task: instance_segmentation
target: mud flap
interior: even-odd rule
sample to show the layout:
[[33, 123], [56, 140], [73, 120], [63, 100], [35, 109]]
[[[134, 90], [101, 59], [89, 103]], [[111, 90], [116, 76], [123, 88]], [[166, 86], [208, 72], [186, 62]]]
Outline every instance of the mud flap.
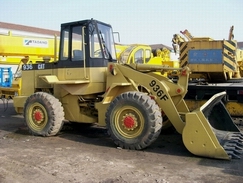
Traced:
[[184, 144], [189, 151], [195, 155], [213, 158], [219, 159], [223, 159], [240, 158], [240, 154], [243, 153], [243, 134], [234, 123], [232, 119], [221, 100], [225, 95], [225, 91], [220, 93], [216, 94], [211, 98], [201, 107], [185, 115], [186, 124], [183, 130], [182, 135], [183, 140]]

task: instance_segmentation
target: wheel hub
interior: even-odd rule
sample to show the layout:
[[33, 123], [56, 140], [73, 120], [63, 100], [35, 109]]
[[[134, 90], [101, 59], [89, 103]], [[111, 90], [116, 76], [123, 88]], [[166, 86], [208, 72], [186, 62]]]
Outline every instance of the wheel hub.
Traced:
[[123, 127], [128, 130], [131, 131], [129, 130], [134, 130], [137, 126], [138, 122], [137, 124], [137, 120], [136, 118], [133, 114], [129, 113], [130, 114], [127, 114], [123, 117], [122, 122]]
[[44, 117], [44, 115], [42, 111], [38, 109], [36, 109], [33, 113], [33, 120], [38, 124], [39, 124], [43, 121]]

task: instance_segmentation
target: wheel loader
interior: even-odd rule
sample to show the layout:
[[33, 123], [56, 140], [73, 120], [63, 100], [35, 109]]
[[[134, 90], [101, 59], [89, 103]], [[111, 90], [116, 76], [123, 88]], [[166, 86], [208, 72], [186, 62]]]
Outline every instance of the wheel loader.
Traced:
[[[168, 117], [178, 133], [182, 134], [183, 143], [188, 150], [195, 155], [210, 158], [223, 159], [240, 158], [243, 144], [243, 135], [231, 119], [221, 100], [226, 92], [217, 93], [202, 106], [194, 111], [189, 111], [184, 99], [187, 90], [190, 71], [187, 67], [177, 69], [180, 74], [176, 84], [166, 77], [153, 72], [163, 72], [171, 68], [159, 65], [139, 64], [122, 64], [117, 62], [111, 26], [98, 20], [90, 19], [61, 24], [59, 60], [55, 62], [28, 63], [23, 65], [20, 79], [22, 84], [21, 92], [13, 97], [15, 110], [19, 113], [23, 113], [26, 124], [31, 134], [43, 136], [52, 136], [57, 134], [62, 128], [64, 120], [79, 123], [94, 123], [107, 128], [107, 132], [116, 145], [122, 148], [138, 150], [146, 148], [155, 141], [160, 134], [163, 122], [164, 114]], [[138, 85], [146, 88], [146, 92], [139, 91]]]

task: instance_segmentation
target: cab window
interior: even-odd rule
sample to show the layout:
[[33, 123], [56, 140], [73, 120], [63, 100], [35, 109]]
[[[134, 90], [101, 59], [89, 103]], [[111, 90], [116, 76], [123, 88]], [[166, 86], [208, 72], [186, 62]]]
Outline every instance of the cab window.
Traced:
[[60, 59], [62, 60], [66, 60], [68, 59], [69, 45], [69, 27], [65, 28], [62, 32], [61, 48], [60, 51], [61, 52]]
[[143, 49], [139, 49], [138, 52], [137, 50], [134, 56], [134, 63], [143, 63], [144, 61], [143, 53], [144, 53]]
[[72, 61], [79, 61], [83, 60], [83, 53], [82, 44], [83, 46], [82, 41], [82, 26], [74, 26], [76, 27], [72, 27], [72, 43], [71, 47], [72, 51], [71, 50], [72, 56]]
[[84, 59], [83, 56], [83, 43], [82, 38], [83, 40], [82, 31], [82, 26], [74, 26], [72, 27], [67, 27], [62, 31], [61, 50], [60, 59], [63, 60], [70, 60], [71, 58], [71, 61], [79, 61]]
[[148, 63], [151, 58], [151, 50], [147, 49], [145, 51], [145, 63]]
[[90, 57], [93, 58], [102, 58], [102, 52], [99, 40], [99, 37], [97, 31], [95, 27], [95, 25], [91, 24], [90, 23], [89, 30], [89, 36], [90, 44], [89, 42], [90, 48]]

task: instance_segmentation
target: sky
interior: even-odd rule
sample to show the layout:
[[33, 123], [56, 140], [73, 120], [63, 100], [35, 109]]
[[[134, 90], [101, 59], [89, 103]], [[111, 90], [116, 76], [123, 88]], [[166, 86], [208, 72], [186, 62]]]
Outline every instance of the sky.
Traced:
[[[178, 34], [187, 28], [194, 37], [210, 37], [216, 40], [227, 39], [229, 34], [230, 27], [234, 25], [234, 38], [238, 41], [243, 41], [243, 1], [241, 0], [182, 0], [130, 0], [79, 0], [0, 0], [1, 6], [0, 22], [4, 22], [31, 26], [59, 31], [61, 23], [94, 18], [95, 19], [112, 25], [114, 32], [119, 32], [120, 39], [120, 43], [125, 44], [132, 44], [136, 43], [147, 44], [163, 44], [171, 47], [172, 34]], [[117, 34], [115, 35], [116, 43], [118, 40]]]

